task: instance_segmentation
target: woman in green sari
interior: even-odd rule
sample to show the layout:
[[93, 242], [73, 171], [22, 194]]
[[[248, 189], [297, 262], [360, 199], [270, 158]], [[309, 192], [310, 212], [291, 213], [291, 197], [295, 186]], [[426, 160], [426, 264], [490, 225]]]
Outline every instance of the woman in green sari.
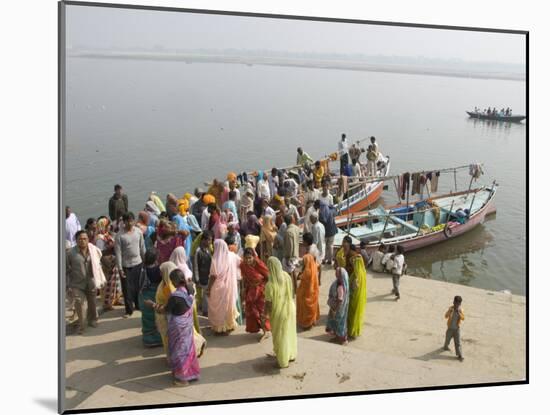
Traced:
[[281, 262], [277, 258], [272, 256], [267, 260], [268, 276], [268, 281], [265, 288], [265, 308], [263, 321], [270, 319], [273, 344], [273, 348], [279, 367], [284, 368], [288, 367], [290, 362], [296, 360], [297, 354], [296, 309], [293, 298], [293, 285], [292, 280], [289, 274], [283, 271]]
[[354, 247], [351, 237], [345, 236], [343, 239], [342, 246], [336, 256], [336, 264], [341, 267], [345, 268], [349, 276], [349, 288], [350, 292], [347, 322], [348, 330], [348, 338], [353, 339], [361, 335], [362, 330], [367, 299], [367, 291], [366, 270], [362, 256]]

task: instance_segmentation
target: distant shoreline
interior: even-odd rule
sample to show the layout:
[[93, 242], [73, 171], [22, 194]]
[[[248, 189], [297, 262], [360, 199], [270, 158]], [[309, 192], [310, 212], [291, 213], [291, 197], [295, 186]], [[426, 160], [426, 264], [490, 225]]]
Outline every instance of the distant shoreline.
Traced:
[[370, 64], [365, 62], [336, 60], [285, 58], [281, 57], [238, 56], [173, 53], [120, 52], [96, 52], [88, 51], [76, 52], [68, 52], [68, 57], [75, 58], [108, 59], [161, 61], [177, 61], [189, 63], [221, 63], [238, 64], [250, 66], [257, 65], [308, 68], [348, 70], [372, 72], [399, 73], [404, 74], [440, 76], [479, 79], [489, 79], [519, 81], [525, 81], [525, 74], [457, 70], [438, 68], [407, 66], [403, 64]]

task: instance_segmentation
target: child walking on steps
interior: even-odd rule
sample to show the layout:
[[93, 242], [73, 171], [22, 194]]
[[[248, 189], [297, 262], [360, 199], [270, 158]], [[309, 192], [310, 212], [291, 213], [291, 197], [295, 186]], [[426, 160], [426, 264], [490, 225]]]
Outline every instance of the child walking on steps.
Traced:
[[[396, 301], [400, 299], [400, 294], [399, 287], [400, 277], [405, 273], [406, 269], [406, 265], [404, 255], [404, 250], [401, 245], [397, 245], [395, 249], [396, 251], [392, 259], [392, 266], [391, 270], [392, 276], [393, 288], [392, 293], [394, 293], [396, 297]], [[390, 260], [387, 261], [390, 262]]]
[[445, 314], [445, 318], [447, 319], [447, 328], [443, 350], [450, 350], [449, 346], [451, 339], [454, 339], [455, 351], [457, 358], [462, 362], [464, 359], [462, 352], [460, 334], [460, 329], [461, 323], [464, 319], [464, 313], [461, 306], [462, 302], [461, 296], [455, 296], [454, 298], [453, 305], [449, 308]]

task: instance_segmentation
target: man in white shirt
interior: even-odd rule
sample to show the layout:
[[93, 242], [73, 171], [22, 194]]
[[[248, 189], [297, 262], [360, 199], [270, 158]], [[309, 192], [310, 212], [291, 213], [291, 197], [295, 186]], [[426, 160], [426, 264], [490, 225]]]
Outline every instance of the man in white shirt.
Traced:
[[342, 175], [344, 172], [344, 168], [349, 162], [348, 147], [348, 143], [346, 138], [346, 134], [342, 134], [341, 136], [341, 140], [338, 144], [338, 150], [340, 158], [340, 174]]
[[325, 256], [325, 229], [323, 224], [319, 222], [318, 218], [318, 214], [319, 213], [315, 212], [310, 215], [310, 221], [312, 225], [311, 230], [312, 235], [314, 244], [316, 245], [319, 251], [322, 258], [326, 257]]
[[378, 250], [373, 254], [372, 259], [372, 267], [373, 271], [378, 272], [383, 272], [384, 270], [384, 266], [382, 263], [386, 248], [384, 244], [381, 244]]
[[311, 232], [312, 224], [310, 220], [311, 213], [312, 214], [316, 212], [316, 210], [313, 205], [315, 201], [307, 201], [306, 204], [306, 208], [307, 208], [306, 212], [304, 216], [303, 227], [304, 225], [303, 232], [306, 233]]
[[405, 267], [404, 250], [401, 245], [397, 245], [396, 249], [396, 253], [393, 258], [392, 277], [393, 286], [393, 290], [392, 290], [396, 297], [396, 300], [399, 300], [400, 298], [399, 284], [400, 278], [406, 268]]
[[312, 180], [308, 180], [307, 183], [307, 189], [305, 193], [304, 194], [304, 200], [306, 204], [306, 207], [308, 202], [312, 202], [313, 203], [314, 201], [319, 199], [320, 195], [320, 190], [315, 188], [314, 185], [314, 181]]
[[269, 187], [269, 183], [263, 178], [257, 181], [257, 194], [259, 198], [266, 199], [271, 199], [271, 196]]
[[267, 199], [263, 199], [262, 202], [263, 215], [261, 216], [271, 216], [273, 221], [274, 221], [276, 214], [276, 213], [273, 208], [272, 209], [269, 205], [269, 201]]
[[356, 177], [362, 177], [362, 171], [361, 166], [357, 159], [354, 159], [352, 162], [352, 168], [353, 176]]
[[77, 232], [81, 230], [81, 225], [76, 215], [72, 212], [70, 207], [66, 205], [66, 221], [65, 228], [66, 240], [70, 242], [72, 248], [76, 245], [76, 241], [75, 236]]
[[299, 186], [297, 182], [293, 178], [289, 178], [284, 180], [283, 186], [285, 190], [285, 196], [288, 196], [292, 198], [298, 197], [297, 196]]
[[323, 181], [322, 186], [322, 192], [318, 199], [318, 200], [323, 201], [329, 206], [333, 206], [333, 195], [330, 193], [329, 188], [329, 182], [327, 181]]
[[211, 212], [214, 208], [215, 210], [215, 205], [209, 205], [203, 210], [201, 218], [201, 229], [204, 231], [208, 230]]

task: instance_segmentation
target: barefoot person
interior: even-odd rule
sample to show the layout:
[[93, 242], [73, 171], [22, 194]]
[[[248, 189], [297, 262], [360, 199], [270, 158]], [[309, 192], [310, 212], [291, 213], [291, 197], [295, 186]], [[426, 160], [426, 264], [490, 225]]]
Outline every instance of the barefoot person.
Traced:
[[262, 330], [262, 336], [260, 340], [264, 339], [271, 328], [269, 320], [263, 320], [262, 317], [264, 313], [265, 303], [264, 291], [268, 278], [268, 270], [265, 264], [256, 254], [255, 250], [249, 247], [244, 250], [244, 256], [240, 266], [244, 289], [245, 310], [246, 322], [246, 332], [251, 333], [256, 333]]
[[96, 293], [102, 281], [105, 282], [105, 278], [100, 264], [101, 252], [97, 247], [89, 243], [88, 236], [85, 230], [81, 230], [76, 233], [77, 245], [68, 251], [66, 261], [67, 291], [68, 297], [73, 301], [78, 318], [79, 334], [83, 334], [87, 324], [93, 327], [97, 327], [98, 315], [96, 307]]
[[337, 257], [337, 262], [340, 267], [344, 267], [350, 276], [350, 296], [348, 314], [348, 335], [350, 339], [356, 338], [361, 334], [363, 326], [364, 315], [367, 299], [367, 293], [366, 270], [362, 256], [357, 252], [355, 247], [352, 243], [351, 237], [345, 236], [343, 240], [342, 247], [338, 252]]
[[189, 381], [198, 380], [200, 375], [200, 369], [194, 342], [193, 315], [194, 290], [190, 281], [186, 280], [184, 273], [180, 269], [176, 268], [169, 273], [170, 282], [175, 289], [171, 294], [166, 304], [161, 305], [148, 300], [146, 304], [153, 307], [157, 313], [167, 315], [168, 362], [171, 368], [175, 386], [183, 386], [187, 385]]
[[460, 333], [460, 329], [461, 323], [464, 319], [464, 313], [461, 306], [462, 302], [461, 296], [455, 296], [454, 298], [453, 305], [449, 308], [445, 314], [445, 318], [447, 319], [447, 328], [443, 350], [450, 350], [449, 345], [452, 338], [454, 341], [456, 357], [462, 362], [464, 359], [462, 352]]
[[269, 275], [265, 291], [265, 320], [269, 319], [271, 324], [273, 345], [273, 350], [279, 367], [284, 368], [288, 367], [290, 362], [295, 360], [297, 356], [296, 308], [293, 299], [293, 291], [292, 280], [288, 273], [283, 270], [281, 262], [275, 257], [269, 257], [267, 264]]
[[[158, 285], [155, 297], [155, 302], [159, 307], [167, 304], [170, 297], [175, 288], [170, 279], [170, 273], [178, 267], [173, 263], [168, 261], [161, 264], [160, 269], [162, 280], [160, 284]], [[166, 317], [166, 314], [156, 312], [155, 317], [156, 326], [158, 331], [161, 336], [163, 346], [167, 357], [168, 357], [168, 325]], [[149, 302], [145, 302], [146, 306]]]
[[127, 212], [122, 216], [124, 227], [115, 237], [115, 249], [116, 261], [121, 280], [125, 306], [125, 317], [131, 316], [135, 308], [139, 310], [139, 306], [138, 297], [140, 288], [139, 284], [142, 268], [142, 259], [145, 254], [145, 247], [143, 233], [135, 226], [135, 218], [132, 212]]
[[318, 269], [316, 259], [310, 253], [303, 256], [303, 270], [299, 277], [300, 282], [296, 292], [297, 322], [300, 327], [306, 330], [310, 329], [320, 319], [319, 296], [319, 288]]
[[144, 275], [144, 282], [140, 292], [139, 299], [141, 312], [142, 332], [142, 339], [145, 347], [154, 347], [163, 345], [161, 336], [156, 326], [154, 310], [149, 307], [144, 306], [147, 300], [154, 300], [158, 287], [162, 280], [160, 268], [157, 263], [157, 252], [155, 248], [151, 248], [146, 251], [144, 263], [145, 267], [143, 271]]
[[335, 336], [338, 342], [343, 345], [347, 344], [347, 319], [349, 303], [349, 279], [347, 271], [343, 268], [339, 267], [336, 270], [336, 279], [332, 284], [329, 290], [329, 298], [327, 302], [329, 308], [329, 312], [326, 327], [326, 332]]
[[227, 335], [236, 328], [237, 324], [238, 311], [236, 306], [237, 302], [238, 289], [237, 275], [239, 271], [240, 263], [240, 258], [235, 254], [229, 251], [226, 242], [217, 238], [214, 242], [214, 249], [207, 292], [208, 300], [208, 317], [212, 331], [218, 334]]

